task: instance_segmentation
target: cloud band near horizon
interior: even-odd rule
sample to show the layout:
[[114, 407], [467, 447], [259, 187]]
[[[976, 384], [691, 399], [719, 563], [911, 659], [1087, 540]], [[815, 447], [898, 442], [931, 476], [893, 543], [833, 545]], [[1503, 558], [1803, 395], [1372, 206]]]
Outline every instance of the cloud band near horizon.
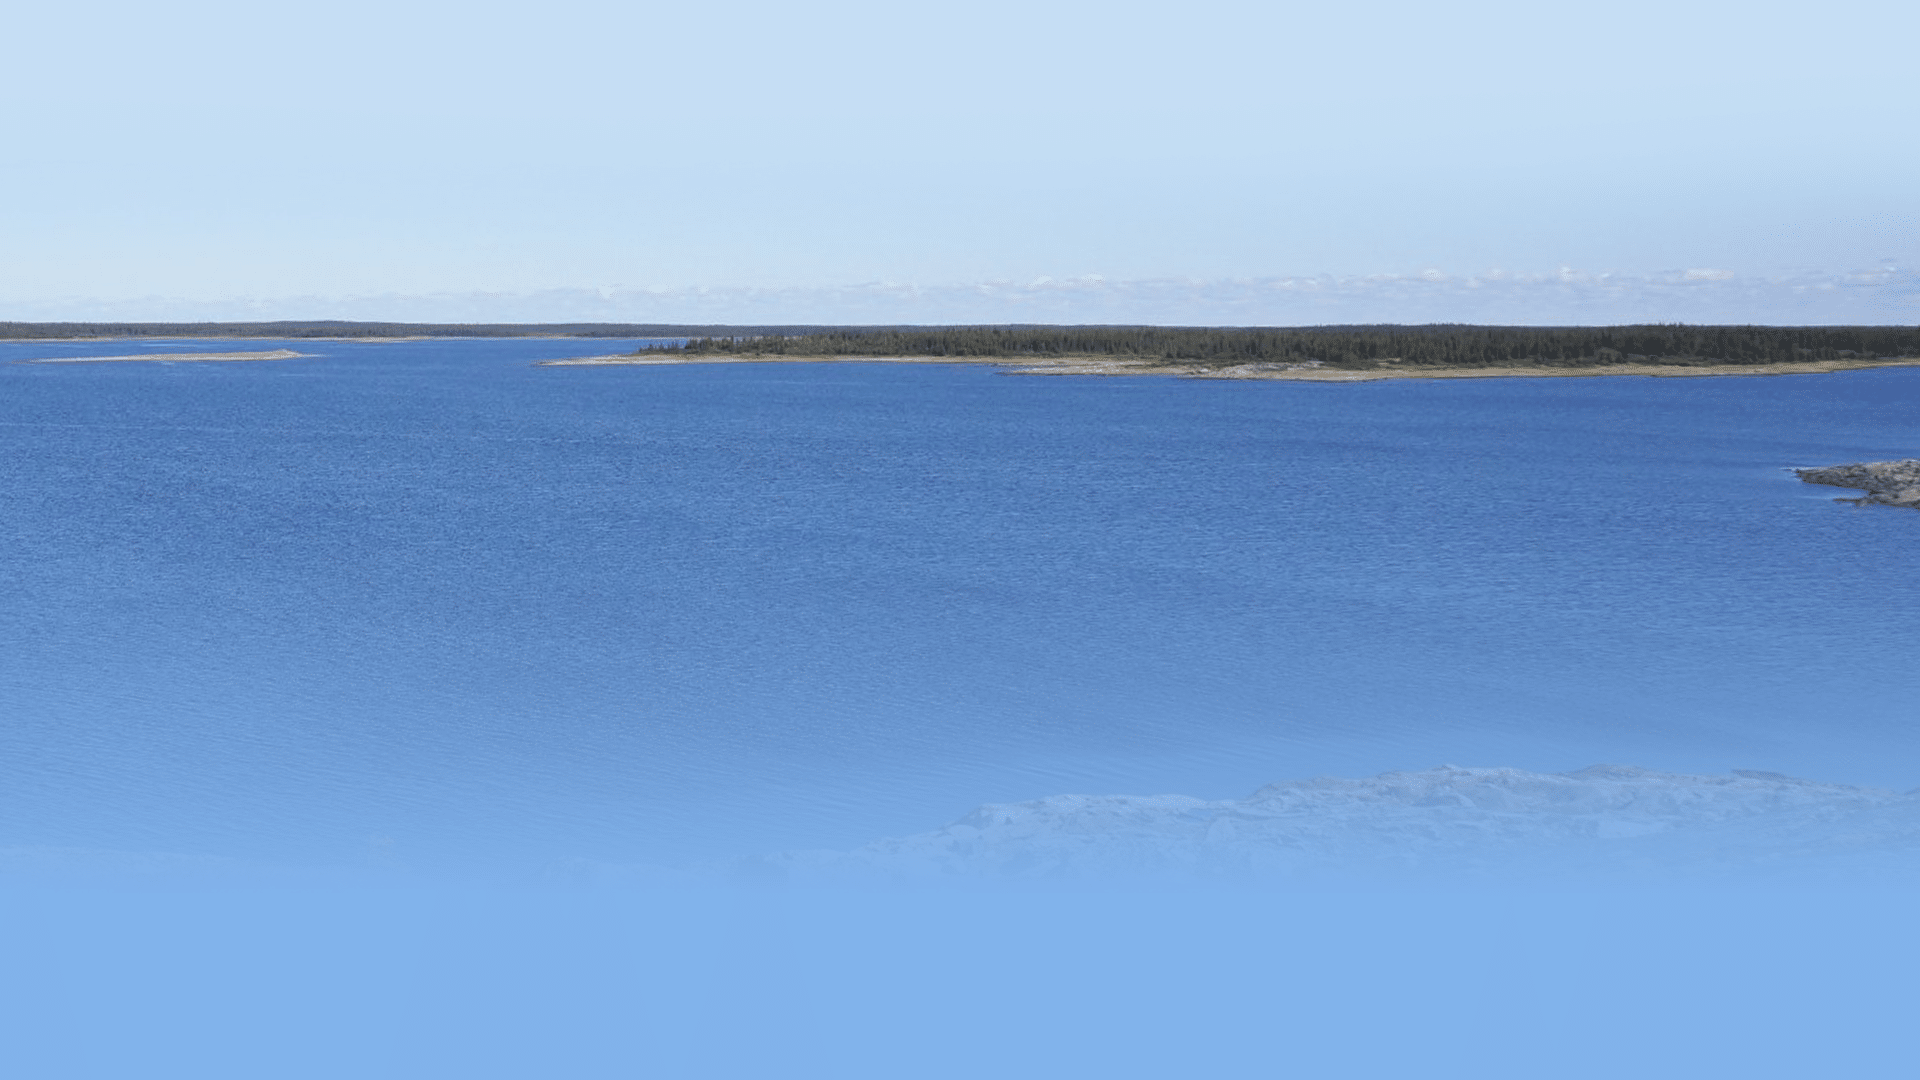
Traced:
[[1418, 324], [1585, 325], [1665, 322], [1786, 325], [1920, 323], [1920, 273], [1888, 264], [1872, 270], [1761, 276], [1703, 267], [1637, 275], [1564, 269], [1550, 273], [1324, 275], [1212, 280], [1161, 279], [1118, 281], [1089, 277], [924, 286], [881, 282], [832, 287], [558, 288], [535, 291], [201, 299], [164, 298], [0, 303], [0, 319], [8, 321], [256, 321], [318, 319], [418, 322], [587, 322], [725, 324], [934, 324], [1013, 323], [1224, 325]]

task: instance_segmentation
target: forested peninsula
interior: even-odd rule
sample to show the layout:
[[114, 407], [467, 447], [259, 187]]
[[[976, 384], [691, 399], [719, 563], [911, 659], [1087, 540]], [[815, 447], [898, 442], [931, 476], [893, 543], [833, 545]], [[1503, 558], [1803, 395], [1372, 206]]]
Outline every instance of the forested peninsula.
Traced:
[[1920, 327], [1811, 327], [1652, 325], [1601, 327], [1509, 327], [1444, 324], [1270, 328], [1234, 328], [999, 326], [845, 329], [804, 333], [691, 336], [683, 343], [653, 345], [621, 357], [581, 358], [589, 362], [707, 362], [735, 359], [913, 359], [1027, 364], [1026, 373], [1107, 372], [1173, 373], [1216, 377], [1409, 376], [1475, 373], [1598, 374], [1639, 370], [1678, 374], [1730, 373], [1752, 369], [1821, 370], [1920, 362]]
[[549, 338], [658, 339], [634, 352], [543, 361], [552, 365], [654, 364], [844, 360], [994, 364], [1014, 374], [1146, 374], [1229, 379], [1260, 378], [1346, 380], [1499, 376], [1781, 374], [1920, 364], [1920, 326], [1727, 326], [1664, 324], [1586, 327], [1530, 327], [1453, 324], [1284, 327], [1221, 327], [1006, 325], [937, 326], [705, 325], [656, 323], [444, 324], [315, 320], [241, 323], [48, 323], [0, 322], [0, 341], [152, 338], [386, 341], [416, 338]]

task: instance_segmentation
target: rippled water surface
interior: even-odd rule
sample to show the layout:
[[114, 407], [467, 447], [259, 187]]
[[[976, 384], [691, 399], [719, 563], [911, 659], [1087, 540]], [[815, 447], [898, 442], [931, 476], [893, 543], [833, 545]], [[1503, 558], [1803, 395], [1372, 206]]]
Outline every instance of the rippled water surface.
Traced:
[[[936, 826], [976, 804], [1078, 790], [1236, 796], [1272, 779], [1459, 763], [1567, 770], [1604, 760], [1702, 772], [1740, 767], [1907, 788], [1920, 782], [1913, 708], [1920, 615], [1911, 590], [1920, 513], [1839, 505], [1785, 467], [1914, 455], [1920, 368], [1772, 378], [1474, 380], [1339, 384], [1004, 376], [989, 367], [881, 364], [540, 368], [531, 361], [609, 348], [605, 343], [518, 340], [290, 344], [314, 357], [263, 363], [0, 364], [0, 843], [195, 853], [309, 866], [378, 863], [519, 872], [565, 858], [672, 863], [723, 853], [852, 843]], [[114, 344], [5, 344], [0, 360], [160, 349]]]

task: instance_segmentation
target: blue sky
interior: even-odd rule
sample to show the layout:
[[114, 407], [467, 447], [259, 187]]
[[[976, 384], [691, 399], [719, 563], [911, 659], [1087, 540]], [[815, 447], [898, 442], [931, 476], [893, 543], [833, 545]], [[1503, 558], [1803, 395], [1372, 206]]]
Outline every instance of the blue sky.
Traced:
[[600, 318], [620, 320], [1321, 322], [1326, 320], [1920, 322], [1909, 45], [1920, 29], [1916, 8], [1873, 3], [1343, 4], [974, 3], [936, 7], [872, 4], [360, 3], [261, 5], [189, 1], [164, 7], [110, 2], [35, 10], [9, 19], [17, 48], [0, 77], [7, 198], [0, 202], [0, 318]]

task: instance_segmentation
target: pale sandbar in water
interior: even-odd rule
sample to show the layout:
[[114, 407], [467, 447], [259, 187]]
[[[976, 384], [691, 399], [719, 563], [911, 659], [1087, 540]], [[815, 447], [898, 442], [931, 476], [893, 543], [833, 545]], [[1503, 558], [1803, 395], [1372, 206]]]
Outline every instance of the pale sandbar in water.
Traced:
[[139, 354], [106, 356], [81, 356], [32, 358], [22, 361], [28, 363], [81, 363], [104, 362], [161, 361], [215, 362], [224, 361], [265, 361], [298, 358], [312, 355], [285, 349], [267, 351], [235, 352], [190, 352]]

